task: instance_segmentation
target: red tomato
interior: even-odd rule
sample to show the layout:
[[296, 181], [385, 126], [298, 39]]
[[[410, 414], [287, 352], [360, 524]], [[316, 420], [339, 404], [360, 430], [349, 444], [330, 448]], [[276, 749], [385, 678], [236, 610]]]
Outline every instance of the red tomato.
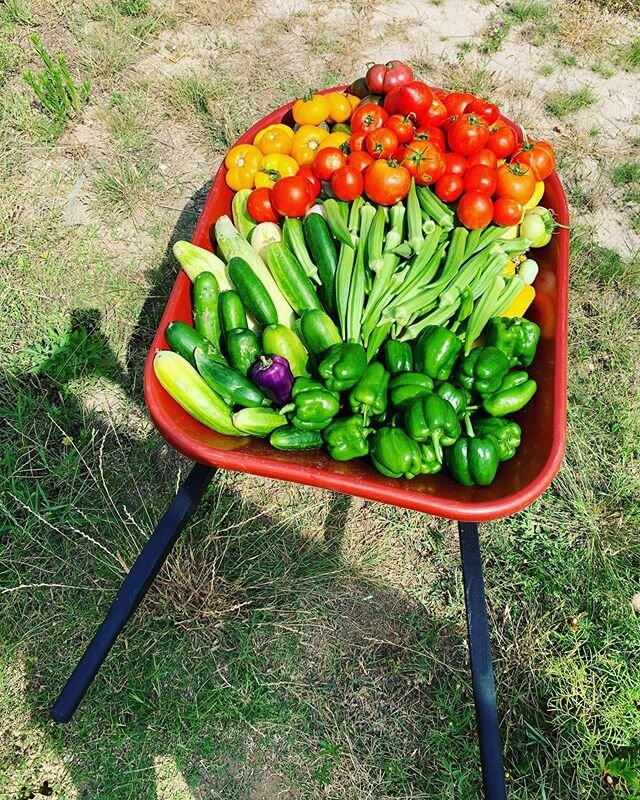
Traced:
[[351, 152], [362, 151], [364, 148], [364, 140], [367, 134], [366, 132], [361, 131], [352, 135], [349, 141], [349, 145]]
[[493, 169], [497, 169], [497, 158], [494, 152], [485, 147], [477, 151], [468, 157], [467, 162], [469, 167], [479, 164], [483, 164]]
[[363, 194], [364, 182], [362, 174], [359, 170], [352, 166], [343, 166], [334, 172], [331, 177], [331, 187], [333, 192], [338, 199], [345, 201], [351, 201]]
[[475, 96], [469, 93], [452, 92], [443, 97], [443, 103], [447, 111], [448, 116], [454, 116], [463, 114], [467, 106], [476, 99]]
[[247, 202], [247, 211], [254, 221], [258, 223], [265, 222], [278, 222], [280, 217], [273, 207], [271, 200], [271, 189], [266, 187], [262, 187], [253, 190], [249, 196]]
[[521, 145], [512, 158], [512, 162], [521, 163], [529, 167], [537, 181], [543, 181], [552, 173], [555, 166], [555, 158], [553, 151], [549, 152], [550, 145], [544, 142], [540, 143], [525, 142]]
[[497, 183], [497, 176], [495, 170], [483, 164], [477, 164], [469, 168], [464, 175], [464, 191], [469, 192], [478, 191], [486, 194], [490, 196], [495, 192]]
[[382, 127], [388, 117], [388, 113], [380, 106], [374, 103], [367, 103], [356, 108], [351, 118], [351, 127], [353, 133], [363, 132], [367, 133]]
[[393, 89], [388, 93], [386, 95], [383, 102], [383, 106], [386, 111], [391, 115], [400, 113], [398, 102], [399, 100], [399, 93], [401, 87], [396, 87], [398, 88]]
[[491, 103], [479, 99], [475, 99], [465, 109], [468, 113], [472, 113], [484, 118], [490, 126], [499, 117], [499, 110], [497, 106]]
[[493, 204], [489, 196], [477, 191], [467, 193], [463, 194], [458, 203], [457, 210], [457, 214], [460, 221], [463, 225], [469, 229], [477, 229], [486, 227], [492, 221], [493, 211]]
[[521, 221], [523, 213], [523, 206], [517, 200], [507, 197], [499, 197], [494, 201], [493, 218], [493, 222], [499, 226], [510, 227], [516, 225]]
[[411, 184], [411, 176], [405, 168], [397, 165], [393, 162], [378, 159], [364, 172], [364, 190], [370, 200], [380, 205], [390, 206], [403, 199], [408, 194]]
[[516, 200], [524, 206], [531, 198], [535, 190], [535, 179], [531, 170], [525, 165], [517, 163], [510, 165], [503, 165], [499, 167], [496, 173], [497, 178], [496, 197], [509, 197]]
[[447, 134], [447, 139], [450, 149], [462, 155], [469, 155], [484, 147], [489, 137], [489, 128], [485, 120], [481, 117], [470, 114], [463, 114], [451, 124]]
[[428, 111], [431, 105], [433, 98], [432, 92], [428, 85], [420, 81], [413, 80], [402, 85], [398, 94], [398, 100], [397, 100], [399, 111], [404, 114], [413, 114], [417, 117]]
[[422, 185], [428, 185], [437, 181], [445, 173], [446, 165], [443, 154], [435, 145], [428, 141], [413, 141], [408, 145], [401, 165], [414, 177], [417, 184]]
[[347, 160], [347, 164], [357, 169], [362, 173], [374, 160], [366, 151], [355, 151], [350, 154]]
[[434, 189], [436, 196], [444, 202], [452, 202], [458, 199], [462, 193], [463, 189], [463, 180], [461, 175], [453, 173], [445, 173], [435, 184]]
[[407, 145], [403, 144], [398, 146], [392, 155], [391, 160], [401, 163], [404, 158], [407, 149]]
[[408, 142], [413, 138], [415, 127], [409, 116], [398, 114], [393, 114], [386, 120], [385, 127], [394, 132], [400, 144]]
[[434, 126], [428, 126], [417, 129], [414, 138], [417, 140], [422, 140], [429, 141], [437, 147], [444, 153], [446, 146], [445, 136], [441, 128]]
[[445, 154], [446, 172], [460, 175], [464, 174], [468, 167], [468, 163], [464, 156], [457, 153], [447, 152]]
[[369, 90], [374, 94], [382, 94], [387, 93], [392, 89], [413, 80], [413, 75], [412, 70], [405, 64], [398, 60], [393, 60], [384, 64], [375, 64], [370, 67], [366, 74], [366, 80]]
[[398, 146], [398, 139], [394, 132], [386, 127], [382, 127], [367, 134], [364, 142], [366, 151], [375, 159], [388, 158], [392, 155]]
[[486, 144], [486, 148], [492, 151], [498, 159], [503, 159], [509, 156], [515, 148], [517, 143], [517, 139], [515, 131], [509, 126], [499, 121], [491, 126], [490, 132]]
[[318, 178], [322, 181], [329, 180], [334, 171], [347, 164], [347, 157], [339, 148], [328, 147], [323, 149], [318, 150], [313, 161], [313, 169]]
[[281, 216], [296, 217], [302, 217], [311, 204], [311, 189], [308, 181], [295, 175], [283, 178], [277, 181], [272, 188], [271, 201], [274, 208]]
[[383, 92], [384, 79], [388, 68], [383, 64], [373, 64], [368, 70], [365, 76], [365, 79], [369, 92], [380, 96]]
[[310, 165], [301, 166], [295, 176], [305, 179], [310, 184], [311, 198], [311, 202], [313, 203], [319, 194], [322, 187], [321, 182]]
[[448, 114], [447, 110], [442, 101], [436, 96], [434, 96], [430, 108], [418, 117], [418, 123], [422, 126], [431, 125], [440, 127], [447, 118]]
[[537, 147], [540, 148], [545, 149], [554, 160], [554, 167], [555, 165], [555, 151], [550, 143], [542, 140], [536, 142]]

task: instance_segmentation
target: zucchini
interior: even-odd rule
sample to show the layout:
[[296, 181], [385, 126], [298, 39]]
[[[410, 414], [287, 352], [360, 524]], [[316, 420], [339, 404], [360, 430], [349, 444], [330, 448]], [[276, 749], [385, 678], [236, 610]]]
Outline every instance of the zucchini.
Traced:
[[308, 350], [316, 355], [320, 355], [333, 345], [341, 343], [342, 339], [338, 330], [335, 324], [328, 314], [321, 310], [311, 310], [302, 314], [300, 325], [303, 340]]
[[320, 279], [317, 268], [312, 260], [306, 245], [304, 237], [304, 228], [301, 220], [297, 218], [285, 218], [283, 226], [283, 240], [285, 244], [294, 254], [303, 268], [307, 276], [317, 284], [320, 284]]
[[238, 405], [245, 407], [258, 407], [271, 405], [271, 402], [264, 393], [247, 378], [229, 366], [216, 363], [199, 348], [195, 348], [194, 356], [197, 369], [207, 385], [221, 397], [229, 406]]
[[317, 267], [321, 282], [320, 295], [325, 308], [332, 314], [335, 310], [335, 274], [337, 266], [337, 252], [335, 243], [327, 223], [322, 215], [315, 213], [311, 213], [305, 218], [304, 225], [305, 238], [313, 260]]
[[243, 189], [236, 192], [233, 197], [231, 208], [232, 212], [233, 224], [238, 231], [246, 240], [250, 240], [252, 232], [256, 226], [256, 223], [247, 211], [247, 205], [248, 199], [252, 192], [252, 189]]
[[[243, 259], [239, 257], [232, 257], [229, 261], [227, 267], [229, 275], [236, 289], [245, 308], [262, 327], [277, 323], [278, 318], [275, 306], [269, 294], [260, 280], [255, 274], [249, 264]], [[242, 327], [242, 325], [235, 325], [232, 327]]]
[[211, 342], [207, 340], [196, 330], [185, 322], [179, 321], [174, 321], [169, 324], [165, 330], [165, 338], [170, 349], [180, 355], [185, 359], [194, 367], [196, 366], [194, 356], [194, 352], [196, 348], [200, 348], [207, 355], [217, 361], [225, 362], [224, 358]]
[[267, 264], [275, 280], [283, 294], [294, 309], [299, 315], [309, 309], [322, 309], [322, 306], [312, 284], [294, 255], [282, 242], [269, 244], [266, 250]]
[[180, 265], [193, 283], [199, 274], [204, 271], [209, 271], [216, 277], [221, 291], [232, 288], [227, 274], [224, 262], [211, 252], [181, 239], [173, 244], [173, 252]]
[[225, 335], [230, 331], [234, 329], [247, 327], [247, 318], [243, 302], [237, 291], [232, 289], [227, 291], [222, 292], [219, 298], [219, 311], [222, 330]]
[[193, 286], [194, 316], [195, 329], [219, 351], [220, 347], [220, 325], [218, 303], [220, 291], [218, 283], [213, 273], [206, 271], [199, 274], [195, 280]]
[[195, 419], [218, 433], [229, 435], [243, 435], [233, 426], [231, 409], [206, 383], [190, 363], [177, 353], [169, 351], [157, 351], [153, 364], [156, 376], [163, 387], [175, 401]]

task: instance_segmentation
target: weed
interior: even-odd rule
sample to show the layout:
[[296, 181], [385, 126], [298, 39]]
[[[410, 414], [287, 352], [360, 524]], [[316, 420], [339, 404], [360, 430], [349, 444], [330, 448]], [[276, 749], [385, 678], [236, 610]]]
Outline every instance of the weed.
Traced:
[[548, 3], [540, 0], [515, 0], [510, 5], [508, 9], [509, 16], [513, 21], [521, 24], [527, 22], [540, 22], [546, 19], [550, 12]]
[[620, 49], [619, 53], [618, 64], [627, 71], [635, 71], [640, 70], [640, 38], [636, 38], [635, 40]]
[[547, 77], [554, 73], [555, 69], [555, 66], [551, 64], [544, 64], [539, 68], [539, 72], [543, 77]]
[[64, 121], [72, 118], [82, 108], [88, 97], [90, 90], [90, 85], [88, 81], [83, 82], [78, 90], [69, 72], [64, 56], [60, 53], [55, 56], [55, 60], [51, 58], [37, 34], [33, 34], [30, 39], [36, 51], [44, 63], [44, 70], [36, 74], [25, 70], [24, 79], [33, 90], [47, 112], [57, 121]]
[[612, 172], [612, 181], [615, 186], [625, 186], [624, 201], [635, 203], [640, 203], [640, 162], [634, 161], [626, 161], [615, 166]]
[[565, 67], [571, 67], [576, 66], [577, 62], [577, 58], [574, 54], [561, 51], [556, 51], [556, 59], [558, 63]]
[[116, 213], [132, 213], [150, 199], [161, 183], [161, 178], [156, 162], [149, 160], [137, 164], [133, 164], [123, 161], [114, 166], [104, 166], [100, 168], [99, 173], [94, 182], [94, 189], [101, 202], [110, 210]]
[[116, 0], [117, 7], [120, 12], [128, 16], [137, 17], [146, 14], [150, 7], [150, 0]]
[[567, 115], [589, 107], [593, 105], [597, 102], [597, 97], [591, 87], [586, 86], [573, 91], [564, 91], [560, 90], [547, 95], [546, 103], [546, 107], [549, 112], [558, 117], [563, 117]]
[[478, 51], [486, 55], [490, 55], [496, 53], [500, 48], [508, 35], [510, 27], [509, 21], [495, 16], [490, 21], [489, 25], [485, 30], [482, 36], [482, 40], [478, 46]]
[[614, 76], [616, 73], [615, 69], [609, 64], [606, 61], [598, 60], [593, 63], [591, 68], [593, 72], [602, 76], [603, 78], [608, 79]]
[[0, 22], [7, 24], [11, 24], [26, 25], [31, 23], [32, 19], [32, 12], [29, 3], [24, 0], [5, 0], [0, 8]]

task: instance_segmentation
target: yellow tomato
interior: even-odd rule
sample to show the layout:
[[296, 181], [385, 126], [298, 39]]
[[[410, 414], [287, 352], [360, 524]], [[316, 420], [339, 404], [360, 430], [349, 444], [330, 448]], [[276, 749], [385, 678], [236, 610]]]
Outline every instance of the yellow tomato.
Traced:
[[242, 166], [234, 166], [229, 169], [225, 177], [226, 183], [232, 190], [237, 191], [244, 189], [250, 189], [254, 187], [254, 180], [257, 174], [257, 169], [252, 167]]
[[300, 166], [307, 165], [311, 165], [321, 142], [323, 142], [329, 135], [327, 131], [312, 125], [302, 125], [294, 135], [292, 143], [291, 155]]
[[352, 111], [360, 104], [361, 98], [348, 93], [345, 95], [350, 105]]
[[266, 187], [271, 188], [279, 178], [295, 175], [298, 171], [300, 165], [289, 155], [277, 153], [273, 153], [268, 155], [264, 156], [259, 165], [258, 171], [255, 175], [255, 184], [256, 188]]
[[234, 147], [230, 150], [225, 158], [225, 166], [229, 169], [236, 167], [244, 167], [257, 169], [259, 163], [263, 156], [260, 150], [255, 146], [247, 144], [242, 144]]
[[345, 94], [337, 92], [332, 92], [325, 96], [329, 104], [330, 110], [328, 118], [328, 122], [346, 122], [351, 117], [351, 105]]
[[527, 203], [523, 205], [523, 210], [526, 211], [531, 209], [537, 206], [542, 198], [545, 188], [544, 181], [538, 181], [536, 183], [533, 195]]
[[274, 130], [279, 130], [286, 134], [292, 139], [294, 132], [292, 128], [286, 125], [281, 123], [273, 124], [267, 126], [256, 134], [253, 141], [253, 146], [259, 147], [262, 137], [268, 132]]
[[300, 126], [309, 125], [315, 126], [324, 121], [328, 118], [330, 111], [330, 105], [326, 96], [309, 92], [305, 96], [294, 103], [292, 111], [294, 119]]
[[334, 147], [342, 150], [344, 145], [349, 142], [350, 138], [349, 134], [337, 131], [332, 133], [331, 133], [325, 138], [322, 141], [317, 149], [320, 150], [329, 147]]
[[260, 141], [259, 148], [264, 155], [275, 153], [289, 154], [291, 150], [292, 137], [283, 131], [275, 128], [265, 132]]

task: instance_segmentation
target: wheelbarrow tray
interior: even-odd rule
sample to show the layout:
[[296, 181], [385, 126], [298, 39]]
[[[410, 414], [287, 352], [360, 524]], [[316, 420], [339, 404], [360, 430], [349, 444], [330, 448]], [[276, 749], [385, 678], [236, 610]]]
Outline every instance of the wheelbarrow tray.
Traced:
[[[191, 282], [184, 271], [179, 271], [146, 362], [144, 376], [144, 396], [152, 419], [166, 440], [182, 454], [202, 464], [315, 486], [461, 521], [483, 521], [505, 517], [526, 507], [546, 489], [558, 471], [565, 450], [566, 430], [567, 319], [569, 256], [569, 237], [567, 228], [560, 228], [547, 246], [534, 253], [540, 269], [535, 283], [536, 298], [527, 315], [540, 326], [541, 336], [536, 358], [528, 372], [538, 383], [538, 391], [526, 408], [514, 417], [523, 428], [523, 442], [514, 458], [500, 466], [495, 480], [489, 487], [463, 487], [444, 475], [420, 476], [410, 481], [385, 478], [363, 459], [343, 463], [335, 461], [322, 451], [288, 452], [275, 450], [264, 440], [246, 437], [231, 437], [216, 433], [194, 419], [174, 401], [162, 387], [154, 374], [153, 359], [157, 349], [169, 349], [163, 332], [172, 320], [181, 320], [192, 325], [192, 301]], [[226, 168], [223, 163], [214, 179], [192, 240], [196, 245], [212, 250], [209, 232], [212, 225], [222, 214], [230, 214], [232, 192], [225, 183]], [[558, 176], [554, 172], [547, 180], [541, 204], [553, 210], [559, 223], [567, 226], [569, 219], [566, 198]], [[253, 126], [237, 142], [251, 142], [258, 131], [268, 124], [291, 120], [290, 103], [272, 112]], [[521, 137], [518, 127], [506, 119]]]

